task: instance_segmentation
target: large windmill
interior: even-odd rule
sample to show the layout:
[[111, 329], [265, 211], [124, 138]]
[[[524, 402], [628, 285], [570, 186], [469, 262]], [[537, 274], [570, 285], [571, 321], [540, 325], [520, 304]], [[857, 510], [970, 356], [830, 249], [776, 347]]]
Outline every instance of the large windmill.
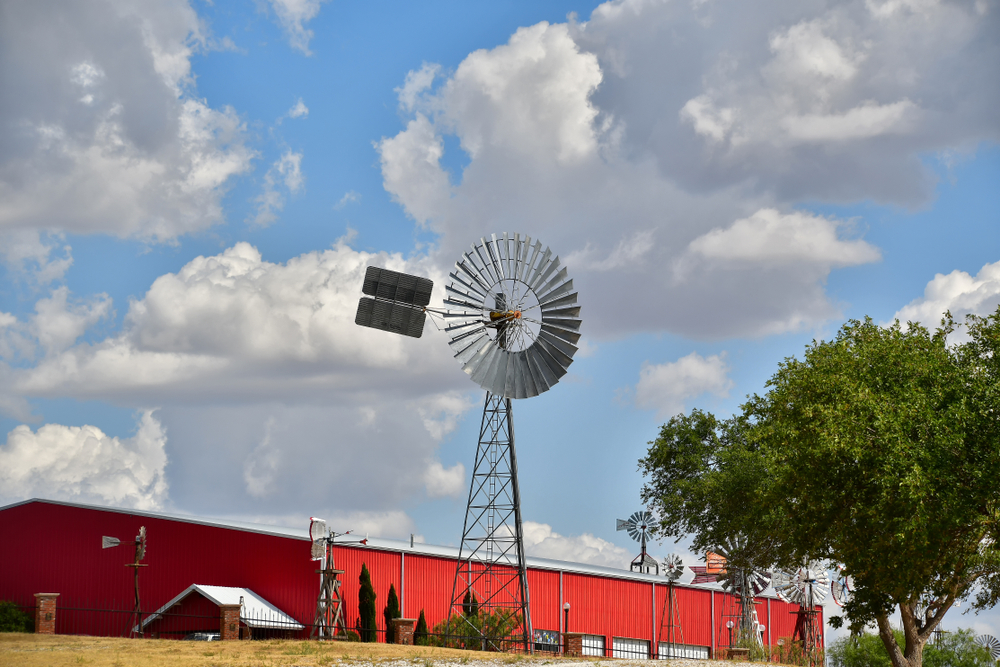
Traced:
[[509, 622], [482, 623], [482, 628], [468, 628], [479, 634], [482, 645], [497, 651], [522, 643], [526, 652], [532, 650], [529, 596], [525, 564], [511, 400], [537, 396], [555, 385], [571, 365], [580, 336], [580, 309], [572, 281], [558, 259], [538, 241], [516, 233], [482, 238], [454, 264], [443, 309], [429, 308], [432, 280], [368, 266], [355, 323], [406, 336], [420, 337], [427, 313], [442, 320], [455, 356], [471, 379], [487, 391], [449, 612], [462, 619], [465, 594], [475, 593], [481, 612]]
[[659, 565], [656, 560], [649, 556], [647, 552], [647, 543], [653, 523], [653, 517], [650, 512], [642, 510], [635, 512], [627, 519], [616, 519], [616, 531], [627, 531], [631, 538], [640, 543], [641, 552], [630, 564], [630, 570], [649, 574], [652, 569], [654, 574], [659, 574]]
[[[142, 616], [139, 587], [139, 569], [149, 565], [141, 562], [146, 557], [147, 545], [146, 530], [145, 526], [141, 526], [132, 543], [134, 547], [134, 561], [125, 565], [133, 569], [134, 591], [134, 605], [129, 628], [129, 637], [141, 636], [142, 630]], [[102, 549], [116, 547], [123, 543], [120, 539], [112, 536], [102, 536]]]
[[[309, 530], [311, 545], [310, 560], [319, 561], [321, 569], [315, 572], [321, 575], [320, 588], [313, 625], [310, 634], [310, 638], [316, 637], [321, 640], [346, 637], [346, 631], [342, 597], [340, 593], [341, 582], [339, 576], [344, 570], [335, 569], [334, 548], [335, 539], [351, 533], [337, 533], [328, 529], [325, 520], [311, 516]], [[362, 540], [347, 543], [367, 544], [367, 537]]]

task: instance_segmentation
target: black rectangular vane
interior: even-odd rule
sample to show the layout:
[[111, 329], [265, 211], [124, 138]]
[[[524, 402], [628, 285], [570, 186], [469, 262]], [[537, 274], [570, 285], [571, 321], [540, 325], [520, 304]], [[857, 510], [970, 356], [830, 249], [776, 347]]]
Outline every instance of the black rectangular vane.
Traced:
[[356, 324], [402, 335], [418, 338], [422, 336], [426, 315], [423, 310], [404, 304], [378, 300], [367, 297], [361, 297], [356, 316]]
[[381, 300], [394, 301], [421, 307], [429, 305], [433, 284], [432, 280], [377, 267], [369, 266], [366, 271], [363, 287], [363, 293]]

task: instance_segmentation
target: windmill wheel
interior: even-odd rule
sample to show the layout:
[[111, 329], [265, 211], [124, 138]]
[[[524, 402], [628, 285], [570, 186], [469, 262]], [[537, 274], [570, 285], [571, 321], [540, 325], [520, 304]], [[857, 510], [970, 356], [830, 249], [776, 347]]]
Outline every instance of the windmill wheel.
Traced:
[[683, 575], [685, 567], [682, 562], [680, 556], [676, 554], [670, 554], [664, 558], [663, 565], [664, 573], [665, 575], [671, 583], [676, 582]]
[[976, 637], [975, 642], [979, 645], [987, 649], [994, 660], [1000, 659], [1000, 640], [999, 640], [991, 635], [981, 635]]

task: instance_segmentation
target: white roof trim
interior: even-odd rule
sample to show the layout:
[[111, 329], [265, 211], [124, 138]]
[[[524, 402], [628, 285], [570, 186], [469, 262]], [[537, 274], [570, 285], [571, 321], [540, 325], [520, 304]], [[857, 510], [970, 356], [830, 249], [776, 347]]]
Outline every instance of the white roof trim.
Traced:
[[242, 597], [243, 605], [241, 611], [240, 620], [252, 629], [270, 629], [301, 630], [305, 627], [290, 616], [248, 589], [243, 588], [193, 584], [144, 620], [141, 624], [143, 628], [161, 617], [172, 607], [180, 602], [193, 592], [197, 592], [217, 605], [232, 604], [240, 604]]

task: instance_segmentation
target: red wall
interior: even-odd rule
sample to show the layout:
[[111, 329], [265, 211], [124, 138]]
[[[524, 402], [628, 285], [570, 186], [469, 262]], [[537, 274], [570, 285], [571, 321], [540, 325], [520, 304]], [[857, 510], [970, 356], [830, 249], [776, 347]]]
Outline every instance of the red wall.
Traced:
[[[154, 611], [192, 584], [245, 587], [250, 589], [308, 627], [312, 623], [319, 584], [318, 563], [309, 560], [309, 539], [275, 535], [108, 510], [37, 501], [0, 510], [0, 531], [6, 548], [0, 549], [0, 598], [33, 607], [36, 592], [58, 592], [57, 633], [119, 635], [128, 625], [133, 599], [132, 569], [124, 566], [133, 559], [132, 544], [101, 550], [100, 537], [107, 534], [130, 542], [142, 524], [148, 529], [148, 550], [140, 576], [142, 609]], [[668, 586], [657, 583], [652, 582], [563, 571], [563, 597], [560, 601], [559, 572], [532, 568], [528, 573], [533, 628], [545, 630], [561, 630], [562, 602], [570, 602], [569, 631], [603, 635], [609, 648], [611, 636], [660, 640]], [[357, 618], [358, 579], [362, 561], [369, 566], [379, 611], [386, 605], [390, 583], [402, 598], [404, 617], [417, 618], [422, 609], [431, 628], [446, 616], [455, 576], [455, 559], [356, 546], [336, 546], [336, 567], [345, 571], [341, 588], [347, 625], [352, 628]], [[676, 586], [684, 644], [711, 646], [711, 590]], [[763, 598], [758, 608], [759, 621], [768, 626], [765, 644], [793, 635], [798, 606], [771, 599], [771, 621]], [[716, 646], [728, 644], [724, 617], [732, 596], [715, 592]], [[124, 613], [102, 617], [75, 609], [118, 609]], [[405, 558], [405, 581], [401, 581], [401, 569]]]

